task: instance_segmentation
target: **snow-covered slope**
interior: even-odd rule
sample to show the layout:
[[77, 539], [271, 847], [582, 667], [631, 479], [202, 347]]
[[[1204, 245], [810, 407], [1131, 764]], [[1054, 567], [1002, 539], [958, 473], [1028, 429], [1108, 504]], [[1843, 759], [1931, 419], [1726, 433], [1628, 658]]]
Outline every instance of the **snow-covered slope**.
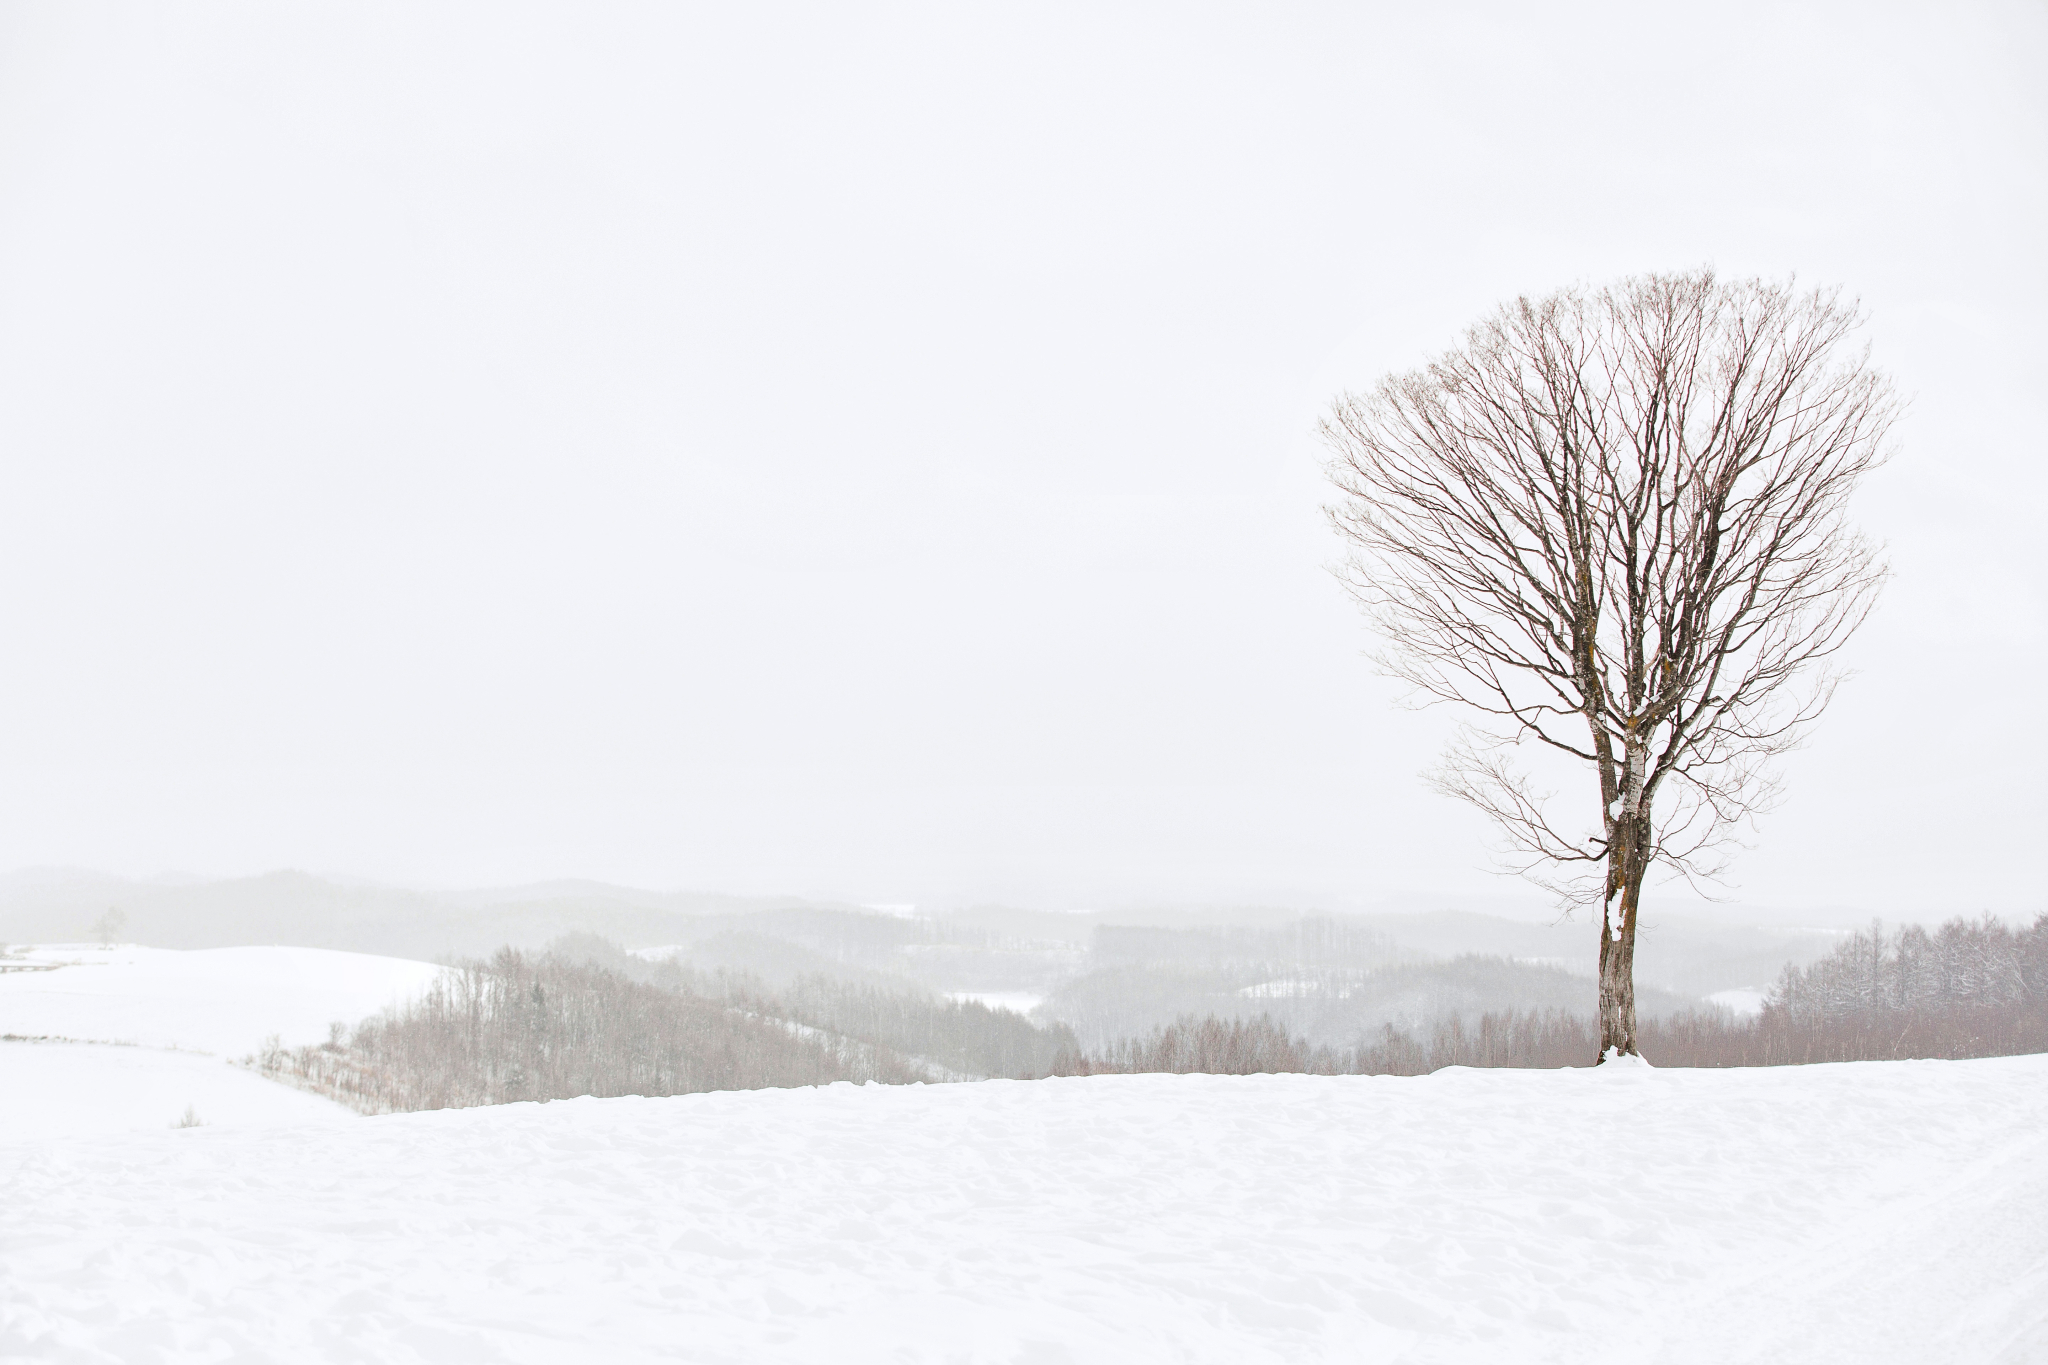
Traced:
[[1144, 1077], [738, 1093], [415, 1114], [291, 1131], [186, 1130], [0, 1147], [0, 1360], [106, 1361], [1307, 1362], [2015, 1362], [2048, 1360], [2048, 1056], [1956, 1063], [1883, 1063], [1741, 1071], [1446, 1072], [1425, 1078]]
[[257, 1051], [269, 1035], [279, 1035], [287, 1046], [322, 1041], [332, 1020], [353, 1025], [398, 1000], [423, 990], [442, 969], [430, 963], [329, 950], [283, 947], [242, 947], [184, 951], [125, 946], [58, 945], [26, 949], [8, 960], [0, 974], [0, 1034], [142, 1044], [241, 1057]]
[[354, 1122], [359, 1116], [353, 1111], [320, 1097], [293, 1089], [212, 1056], [153, 1048], [55, 1042], [41, 1043], [0, 1041], [0, 1140], [163, 1130], [192, 1118], [201, 1124], [241, 1127], [271, 1127]]
[[353, 1112], [228, 1064], [257, 1051], [272, 1034], [289, 1045], [320, 1041], [334, 1019], [350, 1025], [425, 987], [441, 969], [432, 964], [319, 949], [252, 947], [182, 952], [126, 946], [53, 945], [16, 951], [0, 962], [0, 1035], [52, 1041], [0, 1041], [0, 1139], [163, 1129], [183, 1119], [188, 1108], [208, 1126], [270, 1127], [351, 1121]]

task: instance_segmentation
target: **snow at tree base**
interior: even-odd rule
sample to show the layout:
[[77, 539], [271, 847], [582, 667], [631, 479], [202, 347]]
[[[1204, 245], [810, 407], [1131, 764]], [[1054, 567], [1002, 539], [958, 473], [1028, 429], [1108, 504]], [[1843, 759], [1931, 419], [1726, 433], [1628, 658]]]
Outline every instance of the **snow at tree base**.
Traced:
[[1997, 1059], [1718, 1070], [1447, 1071], [1421, 1078], [1128, 1076], [935, 1086], [843, 1086], [426, 1112], [290, 1128], [230, 1125], [0, 1144], [0, 1360], [41, 1362], [264, 1361], [1138, 1362], [2024, 1362], [2048, 1359], [2048, 1055]]

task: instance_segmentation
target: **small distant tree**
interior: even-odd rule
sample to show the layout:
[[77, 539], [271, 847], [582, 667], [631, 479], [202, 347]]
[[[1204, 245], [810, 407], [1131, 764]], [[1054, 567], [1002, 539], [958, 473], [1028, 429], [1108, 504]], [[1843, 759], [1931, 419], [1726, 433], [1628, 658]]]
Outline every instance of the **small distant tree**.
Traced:
[[102, 945], [110, 945], [119, 940], [127, 924], [127, 918], [124, 912], [117, 907], [110, 907], [97, 918], [92, 927], [92, 931]]
[[[1761, 281], [1723, 283], [1705, 269], [1515, 300], [1468, 330], [1461, 344], [1419, 369], [1340, 398], [1323, 424], [1339, 498], [1327, 512], [1351, 552], [1342, 576], [1385, 643], [1378, 662], [1425, 702], [1456, 702], [1468, 723], [1435, 778], [1441, 791], [1474, 804], [1503, 830], [1516, 867], [1576, 903], [1600, 904], [1599, 1027], [1601, 1056], [1638, 1054], [1631, 964], [1644, 880], [1658, 864], [1688, 876], [1715, 876], [1732, 829], [1765, 806], [1776, 789], [1771, 764], [1826, 707], [1838, 679], [1829, 662], [1865, 617], [1885, 572], [1875, 552], [1843, 519], [1848, 495], [1879, 459], [1897, 408], [1889, 385], [1855, 341], [1863, 316], [1838, 294]], [[1535, 785], [1525, 759], [1534, 752], [1590, 770], [1591, 782], [1568, 811]]]

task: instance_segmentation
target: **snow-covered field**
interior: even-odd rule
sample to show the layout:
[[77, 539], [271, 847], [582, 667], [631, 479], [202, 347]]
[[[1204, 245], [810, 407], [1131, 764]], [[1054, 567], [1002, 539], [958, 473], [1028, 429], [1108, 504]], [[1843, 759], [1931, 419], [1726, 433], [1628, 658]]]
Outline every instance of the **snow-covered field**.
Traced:
[[241, 1057], [257, 1051], [271, 1034], [291, 1046], [323, 1040], [333, 1020], [351, 1026], [391, 1004], [421, 992], [443, 969], [426, 962], [312, 948], [261, 946], [182, 951], [131, 946], [52, 945], [22, 949], [0, 966], [0, 1034], [128, 1043]]
[[69, 1043], [0, 1042], [0, 1143], [13, 1139], [163, 1130], [192, 1118], [206, 1125], [289, 1126], [353, 1121], [355, 1112], [320, 1097], [297, 1091], [213, 1056], [136, 1047]]
[[184, 952], [131, 946], [52, 945], [19, 950], [0, 961], [0, 1035], [51, 1041], [0, 1041], [0, 1139], [163, 1129], [183, 1119], [188, 1109], [206, 1125], [271, 1126], [348, 1121], [352, 1112], [228, 1064], [257, 1051], [272, 1034], [289, 1046], [325, 1039], [331, 1020], [353, 1024], [424, 988], [441, 969], [428, 963], [317, 949], [249, 947]]
[[1138, 1077], [735, 1093], [402, 1115], [286, 1130], [222, 1127], [0, 1144], [0, 1358], [27, 1361], [1372, 1362], [2029, 1362], [2048, 1358], [2048, 1056], [1956, 1063], [1882, 1063], [1744, 1071], [1444, 1072], [1425, 1078]]

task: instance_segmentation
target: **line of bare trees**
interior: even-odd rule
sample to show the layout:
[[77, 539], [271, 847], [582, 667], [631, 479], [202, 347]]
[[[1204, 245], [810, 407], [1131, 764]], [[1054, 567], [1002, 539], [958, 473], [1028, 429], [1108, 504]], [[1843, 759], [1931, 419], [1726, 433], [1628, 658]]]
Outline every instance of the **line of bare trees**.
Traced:
[[919, 993], [848, 982], [821, 975], [805, 975], [771, 991], [745, 977], [706, 984], [732, 1003], [748, 1010], [855, 1039], [897, 1054], [943, 1074], [932, 1079], [1039, 1078], [1052, 1074], [1057, 1058], [1075, 1048], [1074, 1034], [1064, 1023], [1039, 1027], [1015, 1012], [992, 1009], [976, 1001], [936, 1000]]
[[[1471, 1022], [1452, 1016], [1421, 1033], [1392, 1028], [1349, 1049], [1312, 1045], [1266, 1016], [1253, 1020], [1186, 1017], [1141, 1039], [1124, 1039], [1095, 1053], [1063, 1056], [1056, 1071], [1063, 1075], [1152, 1073], [1378, 1075], [1416, 1076], [1451, 1067], [1549, 1069], [1584, 1065], [1587, 1045], [1599, 1037], [1595, 1019], [1559, 1010], [1490, 1012]], [[1640, 1054], [1655, 1066], [1686, 1068], [1769, 1066], [1842, 1061], [1982, 1057], [2048, 1050], [2048, 1026], [2011, 1011], [1987, 1011], [1969, 1016], [1912, 1016], [1886, 1024], [1859, 1016], [1796, 1024], [1780, 1014], [1740, 1021], [1720, 1012], [1704, 1011], [1639, 1021]]]
[[[2048, 1051], [2048, 913], [2018, 931], [1988, 917], [1976, 922], [1954, 919], [1933, 932], [1912, 925], [1888, 934], [1877, 926], [1846, 941], [1831, 955], [1804, 967], [1788, 966], [1755, 1019], [1739, 1020], [1722, 1011], [1694, 1011], [1639, 1022], [1640, 1053], [1656, 1066], [1709, 1068], [1925, 1058], [1961, 1059]], [[1599, 1034], [1596, 1020], [1570, 1012], [1526, 1010], [1484, 1013], [1473, 1025], [1451, 1016], [1422, 1036], [1390, 1027], [1349, 1049], [1310, 1045], [1267, 1016], [1252, 1020], [1185, 1017], [1144, 1037], [1118, 1041], [1092, 1053], [1063, 1055], [1057, 1070], [1069, 1075], [1162, 1072], [1419, 1075], [1449, 1066], [1543, 1068], [1581, 1065]]]
[[[1472, 1025], [1455, 1016], [1440, 1022], [1424, 1036], [1390, 1027], [1348, 1049], [1314, 1044], [1291, 1034], [1269, 1016], [1246, 1020], [1187, 1016], [1142, 1038], [1122, 1040], [1094, 1053], [1063, 1056], [1058, 1073], [1065, 1075], [1168, 1073], [1243, 1074], [1296, 1073], [1327, 1075], [1422, 1075], [1451, 1066], [1546, 1069], [1583, 1065], [1598, 1028], [1591, 1017], [1554, 1010], [1487, 1012]], [[1746, 1028], [1718, 1012], [1643, 1020], [1644, 1054], [1665, 1065], [1728, 1065], [1741, 1063], [1698, 1060], [1732, 1053], [1729, 1043], [1746, 1035]]]
[[1841, 944], [1834, 953], [1801, 969], [1788, 966], [1768, 997], [1758, 1029], [1798, 1053], [1788, 1060], [1821, 1061], [1900, 1057], [1975, 1057], [2048, 1051], [2048, 913], [2017, 931], [1989, 917], [1973, 922], [1955, 918], [1931, 933], [1915, 924], [1887, 933], [1878, 924]]
[[591, 934], [573, 934], [558, 939], [548, 950], [554, 956], [600, 966], [630, 978], [728, 1005], [752, 1015], [831, 1033], [897, 1054], [933, 1079], [1036, 1078], [1050, 1074], [1054, 1058], [1075, 1045], [1071, 1030], [1061, 1023], [1038, 1027], [1018, 1014], [972, 1001], [943, 998], [906, 981], [879, 976], [856, 967], [834, 974], [818, 970], [781, 971], [770, 977], [747, 969], [706, 968], [676, 957], [647, 961]]
[[550, 955], [530, 957], [506, 948], [488, 962], [472, 961], [449, 970], [419, 1001], [361, 1023], [350, 1036], [291, 1051], [272, 1046], [258, 1060], [262, 1069], [370, 1113], [461, 1107], [580, 1096], [667, 1095], [714, 1090], [816, 1085], [838, 1081], [906, 1081], [924, 1078], [890, 1053], [748, 1013], [721, 1002], [637, 982], [606, 968]]
[[374, 1114], [583, 1096], [660, 1095], [825, 1084], [837, 1081], [893, 1083], [1048, 1075], [1074, 1039], [1065, 1028], [1040, 1029], [1016, 1015], [979, 1005], [816, 977], [800, 978], [773, 992], [746, 975], [696, 973], [667, 964], [641, 964], [610, 946], [616, 965], [594, 960], [588, 944], [530, 956], [510, 949], [450, 968], [420, 999], [359, 1024], [352, 1032], [339, 1023], [325, 1044], [289, 1049], [273, 1044], [255, 1059], [262, 1071]]
[[1910, 1012], [1950, 1013], [1986, 1008], [2014, 1008], [2048, 998], [2048, 913], [2017, 931], [1988, 916], [1976, 922], [1955, 918], [1932, 932], [1913, 924], [1888, 933], [1878, 923], [1841, 944], [1833, 954], [1804, 968], [1787, 967], [1772, 993], [1773, 1006], [1800, 1020], [1832, 1019], [1866, 1013], [1891, 1014]]
[[[1564, 1010], [1511, 1010], [1445, 1018], [1423, 1034], [1388, 1027], [1345, 1048], [1311, 1043], [1271, 1017], [1184, 1017], [1148, 1033], [1084, 1051], [1066, 1026], [1039, 1027], [1008, 1011], [821, 976], [803, 976], [771, 989], [753, 977], [638, 962], [611, 946], [531, 955], [509, 950], [449, 969], [422, 998], [307, 1048], [270, 1047], [256, 1060], [264, 1071], [373, 1113], [592, 1096], [648, 1095], [873, 1081], [881, 1083], [1153, 1072], [1419, 1075], [1449, 1066], [1549, 1068], [1583, 1064], [1600, 1035], [1595, 1018]], [[2017, 931], [1991, 919], [1857, 934], [1808, 967], [1787, 967], [1754, 1020], [1712, 1009], [1641, 1020], [1638, 1039], [1645, 1059], [1665, 1067], [1722, 1067], [1915, 1058], [1962, 1058], [2048, 1051], [2048, 913]]]

